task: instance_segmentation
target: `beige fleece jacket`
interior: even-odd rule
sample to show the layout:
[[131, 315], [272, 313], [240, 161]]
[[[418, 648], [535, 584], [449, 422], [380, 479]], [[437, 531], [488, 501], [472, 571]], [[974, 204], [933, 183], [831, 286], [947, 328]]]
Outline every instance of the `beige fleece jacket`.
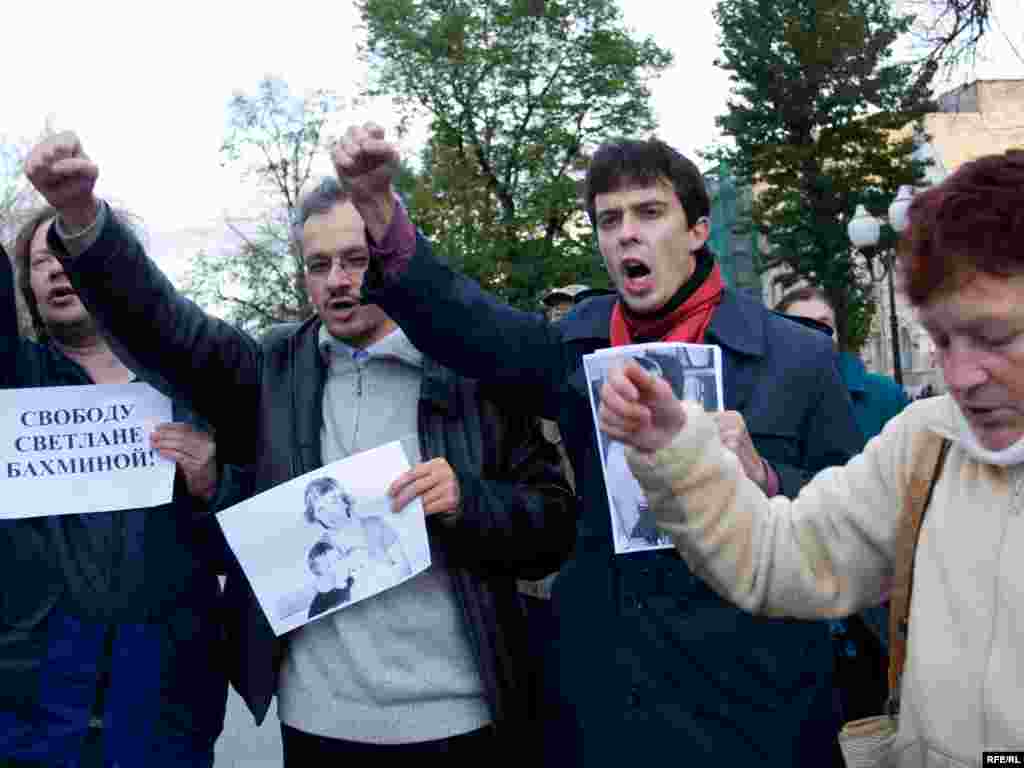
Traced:
[[891, 577], [898, 517], [919, 438], [929, 429], [954, 441], [924, 522], [914, 566], [914, 587], [899, 726], [893, 765], [919, 767], [979, 765], [983, 749], [1024, 749], [1024, 466], [1004, 468], [976, 462], [960, 445], [956, 404], [947, 396], [919, 401], [910, 406], [846, 466], [822, 470], [793, 501], [779, 495], [769, 500], [743, 473], [737, 458], [722, 445], [709, 414], [688, 403], [688, 425], [669, 446], [649, 457], [630, 451], [630, 464], [644, 488], [660, 525], [669, 533], [690, 567], [726, 598], [752, 613], [809, 618], [846, 616], [878, 602]]

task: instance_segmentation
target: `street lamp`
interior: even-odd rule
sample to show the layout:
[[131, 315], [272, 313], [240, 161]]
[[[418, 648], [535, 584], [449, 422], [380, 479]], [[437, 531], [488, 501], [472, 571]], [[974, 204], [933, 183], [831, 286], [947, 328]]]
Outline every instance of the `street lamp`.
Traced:
[[[889, 295], [890, 325], [894, 379], [902, 389], [903, 381], [893, 277], [894, 250], [886, 250], [880, 253], [883, 272], [877, 276], [873, 267], [873, 259], [880, 239], [881, 229], [879, 220], [869, 214], [864, 205], [858, 205], [854, 215], [848, 226], [848, 235], [853, 246], [864, 255], [872, 281], [877, 282], [887, 278]], [[907, 184], [900, 187], [896, 197], [889, 206], [889, 223], [897, 235], [902, 234], [907, 222], [907, 214], [913, 195], [913, 188]]]

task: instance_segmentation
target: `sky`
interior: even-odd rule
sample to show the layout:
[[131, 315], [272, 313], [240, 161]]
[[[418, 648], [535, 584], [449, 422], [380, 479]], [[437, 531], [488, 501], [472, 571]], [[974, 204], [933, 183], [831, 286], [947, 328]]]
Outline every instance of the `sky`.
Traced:
[[[174, 279], [180, 278], [192, 252], [204, 246], [226, 216], [250, 210], [257, 196], [251, 185], [240, 180], [237, 166], [224, 167], [218, 150], [224, 137], [226, 106], [235, 90], [251, 91], [265, 74], [281, 76], [297, 93], [322, 86], [351, 99], [366, 79], [355, 52], [361, 36], [351, 2], [268, 3], [263, 0], [183, 0], [165, 4], [102, 0], [5, 3], [3, 57], [8, 63], [0, 106], [0, 137], [17, 140], [37, 137], [48, 122], [58, 130], [74, 130], [100, 168], [99, 195], [125, 204], [143, 220], [152, 253]], [[717, 31], [711, 12], [714, 0], [692, 0], [669, 4], [656, 0], [620, 0], [626, 24], [674, 53], [674, 65], [651, 86], [659, 135], [691, 157], [717, 139], [713, 118], [724, 110], [729, 85], [726, 73], [714, 67]], [[1024, 51], [1022, 0], [994, 0], [997, 22], [986, 56], [967, 77], [1024, 77], [1024, 66], [1002, 36], [1001, 29]], [[372, 119], [392, 131], [397, 121], [387, 100], [350, 108], [346, 122], [357, 123]], [[424, 132], [412, 131], [401, 147], [411, 156], [416, 154]]]

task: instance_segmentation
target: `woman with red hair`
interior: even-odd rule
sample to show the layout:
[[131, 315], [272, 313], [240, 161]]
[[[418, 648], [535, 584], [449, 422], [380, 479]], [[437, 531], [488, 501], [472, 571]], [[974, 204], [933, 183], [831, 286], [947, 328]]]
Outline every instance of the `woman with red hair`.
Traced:
[[[878, 602], [885, 586], [905, 565], [909, 619], [893, 636], [906, 644], [906, 662], [898, 688], [901, 715], [890, 758], [896, 766], [954, 766], [979, 764], [983, 751], [1024, 748], [1024, 557], [1024, 355], [1024, 152], [1016, 151], [976, 159], [914, 200], [899, 252], [903, 289], [935, 343], [949, 395], [915, 402], [898, 416], [846, 466], [822, 470], [793, 501], [783, 496], [766, 497], [722, 444], [712, 418], [696, 404], [678, 402], [667, 385], [630, 364], [610, 375], [602, 393], [601, 425], [612, 438], [627, 444], [629, 461], [646, 494], [658, 526], [672, 537], [683, 558], [717, 591], [750, 612], [811, 619], [849, 616]], [[905, 508], [913, 497], [924, 520], [911, 521]]]

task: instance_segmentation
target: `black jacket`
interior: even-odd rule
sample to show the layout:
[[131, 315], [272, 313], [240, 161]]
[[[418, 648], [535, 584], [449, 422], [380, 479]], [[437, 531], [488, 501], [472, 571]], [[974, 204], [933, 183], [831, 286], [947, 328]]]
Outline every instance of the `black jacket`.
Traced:
[[[439, 264], [420, 235], [409, 265], [382, 264], [367, 283], [367, 299], [382, 306], [420, 350], [463, 374], [516, 389], [523, 408], [557, 421], [575, 471], [582, 512], [574, 557], [561, 571], [552, 592], [559, 621], [559, 685], [574, 731], [562, 734], [563, 741], [575, 741], [579, 753], [569, 763], [589, 766], [620, 765], [642, 754], [695, 765], [756, 763], [775, 766], [826, 765], [832, 760], [837, 725], [831, 716], [831, 642], [826, 624], [752, 617], [719, 597], [692, 574], [674, 550], [614, 555], [607, 490], [604, 485], [582, 356], [608, 345], [613, 296], [590, 298], [553, 325], [539, 316], [502, 305], [472, 281]], [[722, 347], [725, 408], [741, 412], [757, 449], [778, 473], [781, 493], [793, 497], [812, 474], [827, 466], [845, 463], [861, 446], [848, 395], [839, 378], [830, 340], [772, 313], [746, 295], [727, 289], [706, 333], [706, 342]]]
[[[214, 426], [223, 460], [251, 466], [255, 492], [261, 492], [321, 466], [322, 395], [326, 371], [318, 346], [319, 319], [274, 331], [261, 344], [230, 325], [207, 315], [181, 296], [146, 257], [140, 244], [113, 216], [109, 216], [97, 242], [66, 268], [81, 297], [116, 341], [119, 351], [160, 372]], [[541, 437], [536, 420], [493, 405], [490, 396], [506, 404], [511, 401], [503, 391], [484, 392], [475, 381], [461, 378], [427, 361], [419, 407], [419, 432], [423, 457], [444, 456], [458, 474], [464, 499], [461, 513], [438, 531], [496, 723], [515, 724], [524, 716], [527, 698], [522, 686], [521, 616], [514, 578], [538, 578], [556, 569], [572, 547], [576, 503], [559, 471], [557, 452]], [[237, 564], [229, 573], [226, 587], [229, 677], [261, 723], [275, 690], [282, 645], [274, 636]], [[62, 245], [51, 230], [50, 243], [61, 253]]]

